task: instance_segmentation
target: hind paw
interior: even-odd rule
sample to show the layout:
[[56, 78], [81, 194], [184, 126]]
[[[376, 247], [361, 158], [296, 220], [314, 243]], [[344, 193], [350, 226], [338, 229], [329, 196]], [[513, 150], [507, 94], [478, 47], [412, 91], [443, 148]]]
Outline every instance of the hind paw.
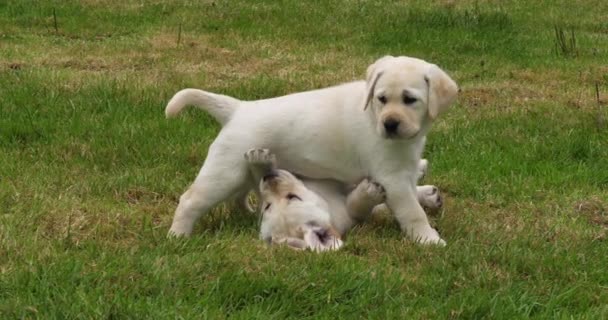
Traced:
[[443, 205], [443, 200], [438, 188], [432, 185], [426, 185], [422, 186], [417, 186], [417, 194], [419, 203], [424, 207], [431, 209], [440, 209]]
[[361, 192], [360, 195], [366, 199], [370, 203], [379, 204], [385, 202], [386, 198], [386, 192], [383, 186], [376, 182], [370, 179], [366, 179], [362, 180], [356, 188]]
[[245, 159], [251, 164], [258, 165], [273, 165], [276, 161], [275, 155], [271, 153], [269, 149], [258, 148], [254, 148], [247, 151], [244, 155]]

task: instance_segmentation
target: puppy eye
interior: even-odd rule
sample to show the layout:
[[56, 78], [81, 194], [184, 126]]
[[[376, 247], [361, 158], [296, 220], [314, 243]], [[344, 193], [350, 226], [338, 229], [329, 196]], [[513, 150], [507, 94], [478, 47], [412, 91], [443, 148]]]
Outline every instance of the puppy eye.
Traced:
[[387, 100], [386, 96], [382, 95], [380, 96], [378, 96], [378, 100], [383, 104], [386, 104]]
[[292, 193], [290, 193], [285, 197], [289, 200], [297, 199], [298, 200], [302, 201], [302, 199], [298, 196]]
[[264, 207], [264, 211], [266, 211], [271, 207], [271, 203], [269, 203]]
[[404, 95], [403, 98], [403, 102], [408, 105], [415, 103], [417, 100], [418, 99], [407, 95]]

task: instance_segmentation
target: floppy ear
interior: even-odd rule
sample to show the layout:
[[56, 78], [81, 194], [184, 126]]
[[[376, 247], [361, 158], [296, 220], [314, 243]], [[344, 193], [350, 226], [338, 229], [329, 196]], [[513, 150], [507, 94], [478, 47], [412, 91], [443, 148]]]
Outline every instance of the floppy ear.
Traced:
[[366, 110], [370, 103], [373, 98], [374, 93], [376, 85], [380, 77], [382, 76], [383, 72], [380, 72], [376, 74], [370, 85], [368, 82], [368, 92], [366, 100], [364, 107], [364, 111]]
[[375, 87], [378, 80], [382, 73], [378, 71], [378, 67], [384, 62], [395, 57], [388, 55], [377, 60], [367, 68], [366, 77], [367, 85], [366, 83], [367, 90], [367, 94], [366, 101], [364, 106], [364, 110], [366, 110], [370, 103], [373, 96]]
[[425, 77], [425, 81], [427, 82], [428, 94], [428, 111], [429, 117], [433, 120], [449, 106], [453, 103], [457, 96], [459, 90], [457, 84], [441, 69], [437, 65], [432, 65], [428, 73]]
[[374, 74], [376, 73], [376, 69], [384, 62], [394, 58], [393, 56], [388, 55], [378, 59], [367, 68], [366, 76], [366, 80], [368, 84], [368, 88], [374, 77], [375, 79]]
[[316, 252], [329, 251], [337, 250], [342, 247], [343, 243], [338, 232], [331, 227], [327, 228], [318, 226], [308, 226], [304, 231], [304, 242], [306, 243], [307, 247]]

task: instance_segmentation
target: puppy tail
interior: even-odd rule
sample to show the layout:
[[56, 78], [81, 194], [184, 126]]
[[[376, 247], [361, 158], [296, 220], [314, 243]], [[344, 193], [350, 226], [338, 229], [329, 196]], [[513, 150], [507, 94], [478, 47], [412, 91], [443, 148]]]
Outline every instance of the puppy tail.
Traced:
[[197, 89], [184, 89], [176, 93], [168, 103], [165, 110], [165, 114], [167, 118], [171, 118], [177, 116], [185, 106], [192, 105], [209, 113], [219, 122], [223, 125], [229, 121], [234, 112], [238, 107], [240, 100], [228, 96], [216, 94]]

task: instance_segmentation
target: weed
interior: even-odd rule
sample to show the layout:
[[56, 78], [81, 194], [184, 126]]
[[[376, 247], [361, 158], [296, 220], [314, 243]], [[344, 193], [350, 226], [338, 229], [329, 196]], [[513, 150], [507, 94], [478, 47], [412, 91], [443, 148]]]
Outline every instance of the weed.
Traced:
[[568, 57], [575, 57], [578, 55], [578, 51], [577, 46], [575, 34], [573, 29], [571, 29], [569, 34], [564, 28], [556, 25], [554, 26], [555, 36], [555, 51], [557, 55]]

